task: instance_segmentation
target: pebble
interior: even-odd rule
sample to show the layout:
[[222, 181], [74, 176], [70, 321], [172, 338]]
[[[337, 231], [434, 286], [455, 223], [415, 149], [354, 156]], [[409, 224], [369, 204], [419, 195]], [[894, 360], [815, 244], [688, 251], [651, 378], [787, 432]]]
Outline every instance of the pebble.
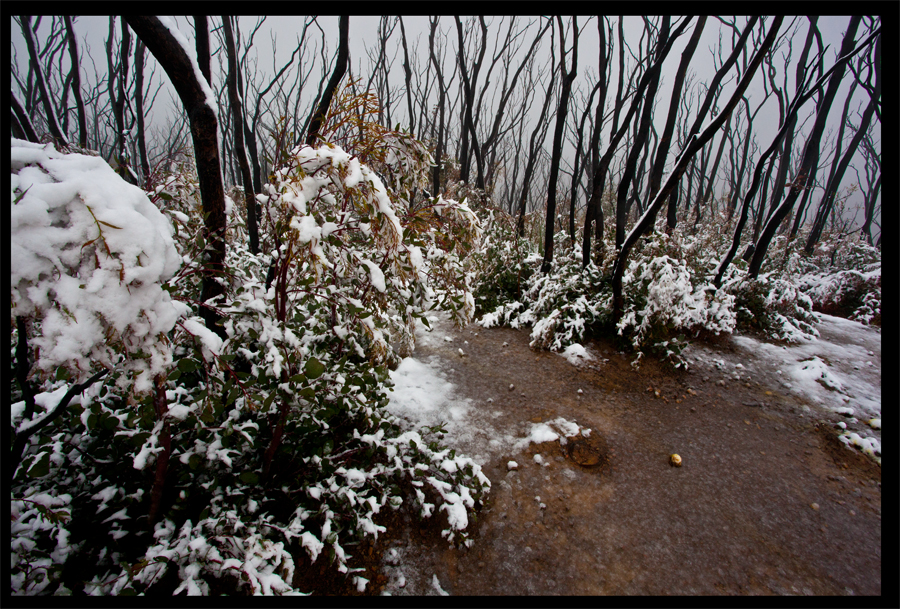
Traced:
[[814, 502], [809, 506], [814, 510], [819, 510], [819, 504]]
[[508, 471], [518, 470], [518, 465], [514, 460], [513, 462], [512, 460], [507, 463], [507, 467]]
[[510, 384], [509, 389], [509, 391], [513, 391], [515, 386], [513, 385], [515, 384]]

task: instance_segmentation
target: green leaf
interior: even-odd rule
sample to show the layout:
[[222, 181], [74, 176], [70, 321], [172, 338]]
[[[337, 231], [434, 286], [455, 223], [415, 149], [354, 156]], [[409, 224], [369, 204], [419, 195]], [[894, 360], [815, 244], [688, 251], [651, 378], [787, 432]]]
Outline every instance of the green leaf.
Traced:
[[185, 373], [189, 373], [195, 371], [197, 368], [197, 363], [191, 359], [185, 358], [178, 361], [178, 369]]
[[313, 357], [308, 359], [304, 368], [308, 379], [317, 379], [325, 372], [325, 366], [320, 361]]
[[44, 452], [38, 460], [34, 462], [27, 472], [27, 475], [33, 478], [37, 478], [45, 476], [49, 474], [49, 453]]
[[255, 484], [259, 481], [259, 476], [253, 472], [245, 472], [240, 475], [240, 480], [246, 484]]

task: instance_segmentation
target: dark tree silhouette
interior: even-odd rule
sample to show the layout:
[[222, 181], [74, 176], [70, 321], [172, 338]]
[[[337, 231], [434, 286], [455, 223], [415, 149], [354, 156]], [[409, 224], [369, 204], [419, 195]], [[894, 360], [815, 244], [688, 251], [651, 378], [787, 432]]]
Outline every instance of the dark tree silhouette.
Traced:
[[553, 257], [553, 238], [556, 214], [556, 193], [562, 144], [563, 131], [568, 111], [568, 104], [572, 85], [577, 73], [577, 59], [578, 35], [577, 18], [573, 16], [573, 37], [571, 70], [566, 71], [565, 33], [561, 17], [557, 16], [557, 20], [560, 32], [560, 68], [562, 79], [562, 86], [558, 108], [551, 157], [550, 176], [548, 190], [545, 229], [544, 257], [542, 263], [541, 272], [545, 273], [549, 272]]

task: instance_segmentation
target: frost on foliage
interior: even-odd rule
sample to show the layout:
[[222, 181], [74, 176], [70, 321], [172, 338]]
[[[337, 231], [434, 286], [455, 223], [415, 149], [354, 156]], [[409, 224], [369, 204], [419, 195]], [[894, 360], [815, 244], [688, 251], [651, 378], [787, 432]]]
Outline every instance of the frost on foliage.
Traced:
[[57, 580], [53, 573], [62, 568], [70, 554], [75, 550], [69, 543], [69, 533], [65, 526], [70, 517], [71, 496], [67, 494], [53, 495], [46, 493], [30, 493], [21, 499], [12, 499], [11, 504], [11, 588], [14, 595], [26, 594], [31, 595], [41, 594]]
[[41, 321], [41, 333], [32, 341], [41, 350], [37, 364], [45, 373], [64, 366], [81, 376], [86, 376], [93, 360], [109, 368], [115, 362], [117, 351], [127, 353], [126, 369], [140, 375], [135, 388], [140, 391], [150, 389], [152, 375], [165, 370], [171, 360], [170, 350], [163, 337], [174, 325], [183, 308], [173, 303], [160, 284], [175, 274], [182, 262], [173, 243], [171, 224], [139, 188], [126, 183], [101, 158], [75, 154], [64, 154], [46, 146], [13, 139], [11, 157], [11, 262], [12, 316], [33, 316]]
[[800, 288], [811, 300], [816, 310], [829, 314], [847, 317], [868, 325], [872, 323], [880, 324], [881, 312], [881, 267], [867, 272], [861, 272], [854, 270], [845, 270], [834, 273], [808, 273], [799, 278], [798, 283]]
[[754, 280], [742, 274], [737, 274], [722, 287], [735, 296], [735, 308], [739, 322], [748, 326], [764, 332], [769, 338], [795, 343], [816, 338], [819, 334], [815, 327], [817, 319], [812, 310], [812, 300], [789, 279], [774, 278], [771, 273], [766, 273]]
[[[628, 333], [635, 347], [657, 344], [666, 347], [667, 343], [659, 343], [658, 339], [668, 337], [671, 332], [683, 332], [701, 329], [717, 334], [733, 332], [736, 322], [733, 306], [734, 298], [722, 290], [716, 290], [712, 285], [703, 285], [695, 289], [692, 284], [690, 272], [685, 262], [665, 255], [648, 260], [632, 260], [623, 277], [623, 291], [626, 301], [622, 317], [617, 326], [619, 334]], [[670, 350], [666, 355], [678, 355]]]

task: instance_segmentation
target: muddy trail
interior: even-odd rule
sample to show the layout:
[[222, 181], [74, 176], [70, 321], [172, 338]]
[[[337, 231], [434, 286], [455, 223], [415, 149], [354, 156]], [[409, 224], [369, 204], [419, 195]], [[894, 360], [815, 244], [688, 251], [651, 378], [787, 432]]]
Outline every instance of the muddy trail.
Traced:
[[[480, 509], [471, 548], [451, 548], [439, 533], [446, 526], [438, 516], [422, 522], [402, 509], [381, 519], [388, 529], [375, 543], [358, 547], [353, 563], [369, 582], [364, 594], [540, 595], [787, 594], [820, 595], [879, 595], [881, 591], [881, 468], [866, 456], [841, 444], [825, 414], [801, 398], [779, 390], [778, 379], [763, 367], [742, 378], [707, 362], [737, 350], [731, 337], [690, 349], [696, 363], [689, 371], [674, 372], [649, 358], [635, 371], [632, 356], [617, 352], [611, 342], [595, 341], [586, 344], [595, 359], [575, 365], [557, 354], [530, 350], [527, 331], [473, 326], [460, 330], [440, 321], [432, 337], [420, 340], [413, 358], [442, 370], [456, 397], [466, 403], [469, 431], [460, 438], [460, 450], [474, 456], [493, 485], [487, 503]], [[516, 452], [501, 438], [524, 437], [533, 425], [561, 418], [592, 431], [560, 441], [527, 444]], [[313, 569], [301, 588], [327, 594], [359, 594], [344, 576], [330, 576]], [[682, 456], [681, 468], [669, 464], [672, 452]], [[513, 459], [519, 469], [507, 469]]]

